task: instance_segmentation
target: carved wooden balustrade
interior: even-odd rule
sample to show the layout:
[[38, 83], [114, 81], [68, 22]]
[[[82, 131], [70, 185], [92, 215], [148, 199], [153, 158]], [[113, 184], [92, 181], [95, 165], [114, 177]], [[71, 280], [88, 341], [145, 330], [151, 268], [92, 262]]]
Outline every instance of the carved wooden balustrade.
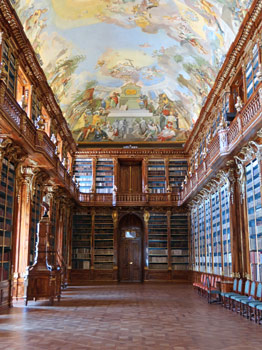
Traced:
[[221, 162], [222, 157], [228, 157], [232, 154], [233, 155], [236, 149], [241, 143], [245, 144], [246, 140], [255, 135], [255, 134], [262, 126], [262, 83], [261, 81], [243, 109], [237, 114], [235, 118], [227, 128], [219, 131], [210, 143], [208, 147], [208, 152], [206, 158], [191, 177], [190, 177], [181, 194], [181, 203], [185, 202], [205, 179], [206, 179], [219, 169], [218, 161]]
[[79, 192], [79, 199], [82, 204], [86, 206], [171, 206], [178, 205], [180, 198], [180, 193], [164, 193], [160, 194], [148, 193], [140, 193], [132, 194], [128, 193], [114, 194], [87, 193], [86, 193]]
[[43, 154], [50, 164], [50, 168], [56, 169], [60, 179], [66, 188], [74, 198], [78, 198], [78, 190], [75, 184], [58, 158], [55, 153], [55, 146], [44, 130], [37, 130], [35, 126], [29, 118], [24, 110], [20, 106], [16, 100], [8, 90], [5, 83], [0, 79], [0, 112], [3, 117], [2, 120], [8, 131], [12, 129], [12, 133], [16, 133], [16, 137], [20, 139], [23, 145], [27, 145], [30, 150]]

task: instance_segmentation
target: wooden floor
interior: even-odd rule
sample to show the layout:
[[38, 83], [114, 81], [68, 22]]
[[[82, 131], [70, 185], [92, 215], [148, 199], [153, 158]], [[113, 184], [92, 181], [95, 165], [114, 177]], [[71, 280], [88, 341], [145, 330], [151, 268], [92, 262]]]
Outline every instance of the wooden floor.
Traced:
[[90, 349], [101, 350], [144, 350], [148, 349], [163, 350], [171, 349], [180, 350], [217, 350], [247, 350], [260, 349], [262, 345], [262, 326], [257, 325], [230, 311], [224, 309], [219, 305], [208, 305], [206, 301], [194, 293], [191, 285], [159, 284], [121, 284], [117, 285], [102, 285], [79, 287], [71, 287], [64, 292], [61, 302], [50, 307], [47, 302], [29, 302], [29, 307], [24, 307], [22, 303], [18, 303], [9, 311], [0, 315], [0, 350], [86, 350]]

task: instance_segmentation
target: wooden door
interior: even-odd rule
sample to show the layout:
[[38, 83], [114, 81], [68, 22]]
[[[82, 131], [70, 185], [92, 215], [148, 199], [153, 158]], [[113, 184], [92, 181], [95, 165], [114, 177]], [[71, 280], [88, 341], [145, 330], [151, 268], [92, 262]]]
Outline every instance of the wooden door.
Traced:
[[142, 166], [141, 162], [120, 161], [119, 174], [119, 192], [122, 193], [141, 193], [142, 191]]
[[[126, 217], [120, 223], [119, 256], [119, 280], [122, 282], [142, 282], [143, 261], [142, 246], [142, 224], [138, 218], [131, 214]], [[134, 223], [134, 216], [138, 223]]]

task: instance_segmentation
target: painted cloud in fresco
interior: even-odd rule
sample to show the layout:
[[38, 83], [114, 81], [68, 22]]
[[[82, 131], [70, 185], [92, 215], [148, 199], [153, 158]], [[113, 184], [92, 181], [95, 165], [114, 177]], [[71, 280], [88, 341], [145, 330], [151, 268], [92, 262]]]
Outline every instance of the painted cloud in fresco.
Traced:
[[[250, 4], [251, 0], [69, 0], [12, 0], [13, 4], [22, 22], [52, 88], [76, 139], [83, 142], [96, 141], [184, 141], [188, 136], [188, 131], [196, 120], [210, 90], [227, 51], [234, 38]], [[133, 84], [134, 89], [129, 88], [128, 94], [134, 90], [138, 93], [135, 104], [133, 95], [123, 96], [126, 84]], [[137, 118], [131, 110], [138, 108]]]

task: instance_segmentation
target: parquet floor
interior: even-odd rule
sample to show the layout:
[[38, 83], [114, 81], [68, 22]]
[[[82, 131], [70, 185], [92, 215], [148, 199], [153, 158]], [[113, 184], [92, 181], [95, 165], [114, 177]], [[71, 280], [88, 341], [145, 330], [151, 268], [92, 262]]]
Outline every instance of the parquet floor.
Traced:
[[75, 287], [70, 287], [63, 294], [61, 302], [50, 307], [46, 301], [30, 302], [27, 308], [22, 303], [18, 303], [9, 311], [0, 315], [0, 350], [6, 350], [139, 350], [170, 350], [249, 350], [262, 349], [262, 326], [257, 325], [230, 311], [224, 309], [219, 305], [211, 304], [194, 293], [191, 285], [175, 284], [120, 284], [118, 285], [99, 285]]

